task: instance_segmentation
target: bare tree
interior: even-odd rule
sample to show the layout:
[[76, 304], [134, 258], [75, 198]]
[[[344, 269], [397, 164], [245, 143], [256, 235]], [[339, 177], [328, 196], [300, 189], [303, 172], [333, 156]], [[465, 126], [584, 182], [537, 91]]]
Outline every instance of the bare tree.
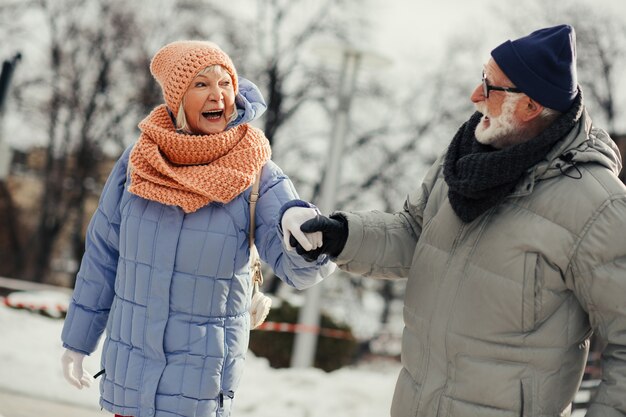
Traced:
[[347, 41], [350, 37], [348, 26], [341, 23], [341, 16], [348, 2], [344, 0], [325, 0], [321, 2], [306, 0], [257, 0], [256, 15], [248, 20], [239, 24], [251, 28], [247, 38], [238, 39], [234, 54], [246, 63], [242, 68], [248, 78], [259, 84], [264, 92], [268, 107], [264, 117], [263, 131], [273, 145], [282, 128], [309, 104], [325, 100], [333, 90], [331, 83], [332, 75], [325, 66], [313, 64], [311, 55], [315, 45], [322, 41], [339, 43]]
[[[5, 276], [11, 276], [23, 263], [21, 244], [18, 235], [18, 226], [14, 220], [16, 213], [14, 202], [5, 177], [6, 173], [4, 163], [0, 163], [2, 170], [0, 173], [0, 215], [2, 219], [0, 226], [0, 275]], [[7, 94], [10, 89], [12, 77], [21, 56], [18, 52], [11, 58], [4, 59], [0, 72], [0, 135], [5, 135], [3, 120], [4, 121]], [[4, 142], [4, 138], [0, 137], [0, 149], [5, 153], [8, 149], [8, 145]], [[0, 156], [5, 162], [9, 162], [6, 154]]]
[[71, 236], [69, 252], [78, 260], [83, 250], [83, 226], [86, 216], [84, 203], [88, 195], [98, 192], [96, 175], [103, 156], [102, 150], [107, 143], [122, 146], [125, 141], [119, 128], [129, 118], [137, 119], [136, 112], [142, 107], [142, 101], [135, 98], [136, 85], [143, 85], [148, 74], [147, 70], [136, 72], [137, 60], [143, 55], [137, 52], [137, 25], [133, 10], [119, 1], [83, 0], [39, 0], [30, 2], [29, 14], [37, 10], [47, 31], [44, 61], [24, 78], [17, 87], [23, 113], [37, 112], [46, 116], [43, 128], [48, 133], [45, 165], [42, 172], [43, 190], [36, 229], [27, 240], [30, 250], [27, 254], [30, 269], [21, 273], [22, 277], [37, 281], [45, 280], [49, 271], [51, 257], [60, 250], [55, 245], [63, 230]]

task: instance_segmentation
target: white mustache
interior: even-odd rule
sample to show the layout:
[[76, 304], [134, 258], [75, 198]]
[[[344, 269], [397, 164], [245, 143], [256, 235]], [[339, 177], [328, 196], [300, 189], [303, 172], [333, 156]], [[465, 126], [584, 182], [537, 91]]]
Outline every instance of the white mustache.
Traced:
[[488, 116], [486, 106], [482, 103], [476, 103], [475, 106], [476, 111], [480, 112], [481, 113], [486, 116]]

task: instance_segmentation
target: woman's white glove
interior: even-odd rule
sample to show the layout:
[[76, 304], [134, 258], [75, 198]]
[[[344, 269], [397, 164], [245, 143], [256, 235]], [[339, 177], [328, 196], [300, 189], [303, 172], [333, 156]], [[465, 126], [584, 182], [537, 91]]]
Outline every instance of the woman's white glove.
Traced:
[[66, 380], [72, 385], [80, 389], [84, 387], [90, 387], [92, 379], [90, 375], [84, 370], [83, 365], [84, 354], [67, 349], [66, 349], [61, 359], [63, 373]]
[[284, 244], [288, 250], [293, 250], [294, 246], [290, 241], [291, 235], [307, 251], [314, 250], [322, 246], [322, 232], [305, 233], [300, 230], [300, 226], [307, 221], [316, 217], [319, 213], [316, 209], [305, 207], [291, 207], [284, 212], [281, 222]]

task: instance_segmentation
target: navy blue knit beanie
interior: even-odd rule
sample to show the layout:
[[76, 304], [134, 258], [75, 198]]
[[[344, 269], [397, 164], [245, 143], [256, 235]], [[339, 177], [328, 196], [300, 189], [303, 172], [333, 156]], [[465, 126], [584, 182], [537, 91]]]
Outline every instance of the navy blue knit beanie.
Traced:
[[577, 94], [576, 48], [575, 31], [570, 25], [560, 25], [538, 30], [527, 36], [511, 41], [507, 41], [492, 50], [491, 55], [497, 64], [512, 82], [527, 95], [543, 106], [563, 112], [567, 111], [573, 102]]

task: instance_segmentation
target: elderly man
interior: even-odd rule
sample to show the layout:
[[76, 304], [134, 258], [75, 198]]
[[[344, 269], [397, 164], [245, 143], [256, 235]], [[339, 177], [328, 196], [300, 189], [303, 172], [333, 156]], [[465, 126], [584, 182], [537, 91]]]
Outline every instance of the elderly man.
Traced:
[[605, 131], [595, 127], [586, 111], [576, 77], [575, 33], [572, 27], [563, 25], [538, 30], [529, 35], [497, 46], [482, 71], [482, 81], [470, 95], [478, 111], [462, 125], [443, 156], [431, 167], [420, 189], [408, 196], [403, 210], [393, 214], [374, 211], [336, 213], [303, 222], [300, 229], [312, 236], [321, 231], [322, 245], [295, 240], [290, 229], [284, 231], [292, 246], [309, 261], [323, 253], [330, 254], [342, 269], [364, 275], [389, 278], [409, 277], [405, 296], [402, 365], [391, 408], [392, 417], [422, 416], [426, 417], [567, 416], [583, 374], [592, 330], [603, 343], [603, 380], [586, 416], [626, 416], [626, 188], [617, 178], [621, 166], [619, 152]]

